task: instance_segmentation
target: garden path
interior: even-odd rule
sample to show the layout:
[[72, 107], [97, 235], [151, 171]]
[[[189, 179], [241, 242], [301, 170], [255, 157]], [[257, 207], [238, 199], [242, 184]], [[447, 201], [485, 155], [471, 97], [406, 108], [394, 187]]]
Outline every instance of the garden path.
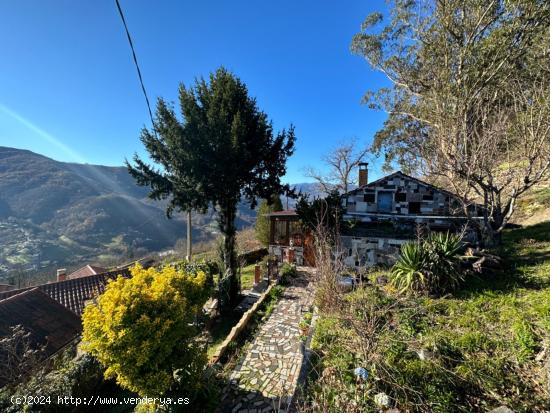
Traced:
[[229, 385], [224, 389], [220, 411], [222, 413], [248, 413], [287, 412], [296, 389], [304, 358], [304, 352], [299, 324], [306, 312], [310, 311], [313, 301], [313, 292], [312, 281], [313, 269], [306, 267], [298, 267], [298, 278], [293, 280], [291, 285], [285, 288], [273, 311], [266, 321], [262, 324], [246, 353], [239, 361], [231, 373]]

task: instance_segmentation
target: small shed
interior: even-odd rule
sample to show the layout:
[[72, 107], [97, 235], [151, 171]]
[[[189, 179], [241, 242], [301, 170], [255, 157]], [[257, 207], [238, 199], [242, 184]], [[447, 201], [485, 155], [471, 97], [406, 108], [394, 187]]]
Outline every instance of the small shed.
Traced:
[[270, 219], [269, 254], [277, 257], [280, 262], [288, 262], [295, 263], [299, 265], [315, 265], [315, 261], [313, 249], [313, 238], [311, 232], [304, 227], [298, 215], [295, 210], [284, 210], [273, 212], [267, 215]]

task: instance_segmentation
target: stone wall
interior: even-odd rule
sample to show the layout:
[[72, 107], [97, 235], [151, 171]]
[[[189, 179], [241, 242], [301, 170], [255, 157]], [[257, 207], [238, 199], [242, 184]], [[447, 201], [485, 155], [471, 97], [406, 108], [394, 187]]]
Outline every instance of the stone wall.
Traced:
[[[269, 251], [269, 255], [275, 256], [279, 262], [283, 262], [288, 253], [288, 249], [292, 247], [284, 246], [274, 245], [270, 245], [268, 249]], [[294, 253], [294, 257], [296, 265], [304, 265], [304, 247], [293, 247]]]
[[[449, 195], [434, 187], [398, 173], [379, 180], [350, 192], [343, 200], [343, 205], [348, 213], [380, 213], [422, 215], [440, 216], [449, 214]], [[391, 197], [390, 203], [384, 203], [382, 197]]]
[[388, 266], [393, 265], [398, 258], [401, 246], [409, 240], [405, 239], [384, 238], [376, 237], [363, 237], [341, 236], [342, 258], [346, 266], [358, 268], [365, 267], [372, 267], [377, 265]]

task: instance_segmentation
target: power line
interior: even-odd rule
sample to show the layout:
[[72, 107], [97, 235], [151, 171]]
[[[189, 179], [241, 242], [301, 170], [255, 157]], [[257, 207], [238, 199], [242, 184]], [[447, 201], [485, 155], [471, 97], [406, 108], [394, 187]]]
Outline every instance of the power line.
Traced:
[[141, 86], [146, 102], [153, 129], [155, 128], [155, 124], [152, 113], [149, 100], [144, 84], [142, 76], [137, 59], [134, 47], [131, 36], [129, 32], [127, 24], [125, 19], [124, 14], [120, 5], [119, 0], [115, 0], [119, 14], [122, 20], [125, 30], [130, 47], [132, 51], [133, 58], [138, 75]]

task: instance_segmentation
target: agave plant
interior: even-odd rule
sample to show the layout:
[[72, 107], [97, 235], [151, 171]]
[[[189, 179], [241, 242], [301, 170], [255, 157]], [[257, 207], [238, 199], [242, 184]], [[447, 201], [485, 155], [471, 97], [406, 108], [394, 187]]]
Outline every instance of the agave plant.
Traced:
[[426, 292], [440, 294], [457, 288], [464, 279], [464, 275], [460, 268], [462, 241], [461, 237], [453, 234], [445, 233], [431, 234], [425, 241], [404, 244], [401, 249], [401, 254], [399, 259], [393, 267], [391, 273], [391, 283], [401, 292]]
[[430, 291], [436, 293], [444, 293], [456, 289], [464, 279], [464, 275], [460, 268], [462, 241], [462, 237], [448, 233], [441, 233], [431, 234], [424, 243], [424, 248], [427, 250], [429, 271], [431, 275], [431, 280]]
[[428, 256], [423, 244], [416, 242], [411, 242], [403, 245], [401, 249], [401, 254], [399, 259], [393, 267], [391, 273], [391, 284], [402, 293], [412, 291], [418, 292], [426, 289], [428, 282], [430, 276], [428, 272]]

